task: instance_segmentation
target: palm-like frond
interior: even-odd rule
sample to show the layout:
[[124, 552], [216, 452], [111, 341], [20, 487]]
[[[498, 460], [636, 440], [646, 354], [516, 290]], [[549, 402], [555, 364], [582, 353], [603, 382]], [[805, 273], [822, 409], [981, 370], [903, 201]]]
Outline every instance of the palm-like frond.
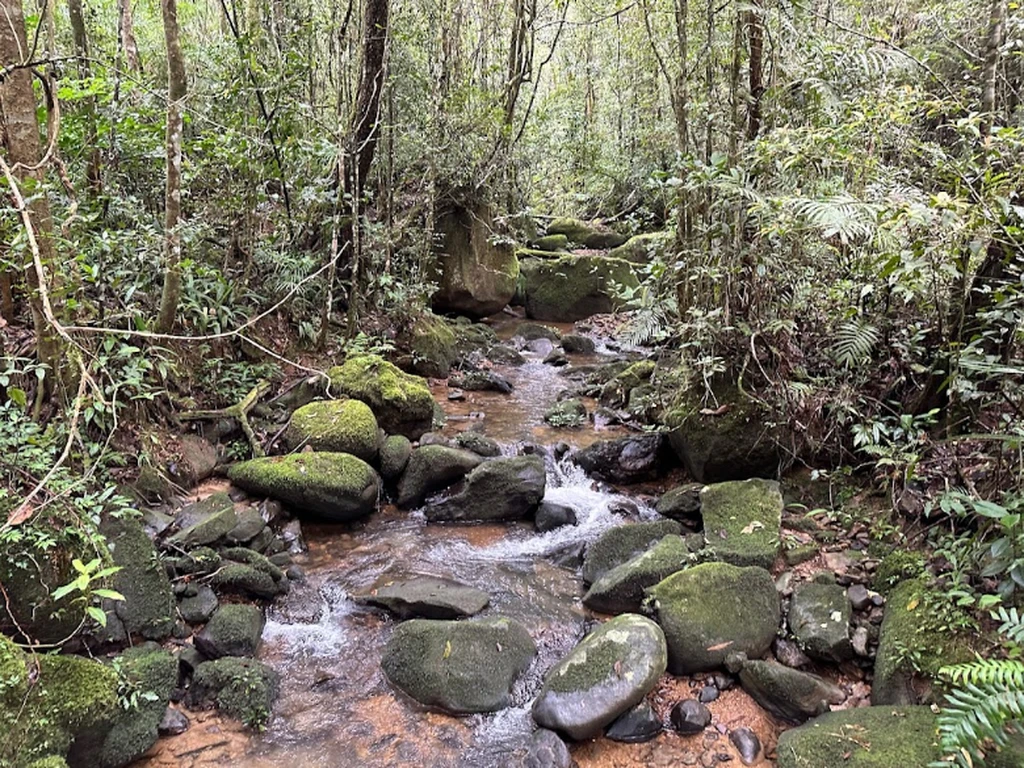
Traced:
[[860, 320], [850, 320], [840, 324], [836, 330], [835, 340], [831, 349], [831, 354], [836, 363], [845, 368], [850, 368], [867, 362], [880, 339], [880, 334], [876, 326]]
[[[977, 768], [983, 764], [989, 743], [998, 749], [1008, 746], [1010, 733], [1024, 721], [1024, 689], [1008, 689], [998, 685], [968, 685], [951, 693], [937, 720], [943, 753], [961, 768]], [[947, 760], [931, 764], [948, 768], [951, 763]]]
[[794, 198], [788, 201], [789, 206], [795, 215], [804, 220], [808, 226], [819, 230], [825, 238], [838, 237], [843, 244], [853, 241], [869, 240], [876, 230], [878, 216], [882, 208], [879, 204], [865, 202], [847, 194], [841, 194], [820, 199]]

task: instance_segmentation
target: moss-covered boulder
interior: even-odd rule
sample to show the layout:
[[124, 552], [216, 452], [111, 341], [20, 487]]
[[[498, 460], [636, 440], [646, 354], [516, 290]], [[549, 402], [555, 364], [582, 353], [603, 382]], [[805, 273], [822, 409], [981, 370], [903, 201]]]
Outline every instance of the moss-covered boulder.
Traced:
[[798, 585], [794, 590], [789, 611], [789, 626], [801, 647], [812, 658], [828, 662], [841, 662], [853, 657], [853, 648], [848, 634], [852, 610], [846, 590], [836, 584], [810, 582]]
[[67, 655], [43, 655], [30, 659], [6, 637], [0, 636], [0, 765], [25, 768], [46, 757], [65, 758], [72, 768], [94, 768], [100, 764], [99, 757], [104, 741], [120, 711], [118, 696], [118, 676], [114, 669], [95, 660]]
[[676, 239], [673, 232], [653, 232], [633, 236], [621, 245], [611, 250], [608, 255], [613, 258], [617, 258], [636, 263], [648, 263], [656, 259], [663, 259]]
[[377, 355], [359, 355], [348, 358], [342, 365], [331, 368], [328, 373], [330, 378], [330, 391], [333, 396], [343, 396], [363, 401], [372, 409], [380, 426], [389, 434], [401, 434], [414, 441], [431, 428], [434, 408], [434, 400], [426, 381], [421, 377], [406, 373]]
[[600, 393], [600, 400], [602, 404], [614, 407], [620, 407], [627, 404], [631, 391], [650, 381], [656, 370], [655, 361], [643, 360], [630, 365], [602, 385]]
[[557, 402], [544, 413], [544, 421], [555, 428], [577, 428], [586, 423], [588, 412], [583, 402], [576, 398], [569, 398]]
[[632, 265], [627, 261], [598, 256], [580, 256], [568, 255], [557, 259], [528, 259], [523, 262], [522, 269], [525, 279], [525, 297], [527, 316], [534, 319], [559, 322], [574, 322], [591, 316], [615, 311], [620, 305], [616, 295], [616, 287], [637, 288], [638, 280]]
[[278, 674], [270, 667], [253, 659], [228, 657], [202, 663], [196, 668], [186, 698], [189, 707], [195, 709], [213, 706], [223, 713], [239, 720], [248, 726], [257, 729], [263, 728], [269, 720], [274, 702], [278, 695], [280, 683]]
[[783, 502], [778, 482], [754, 478], [749, 480], [720, 483], [705, 487], [701, 492], [701, 512], [706, 543], [715, 553], [717, 559], [739, 566], [758, 566], [769, 570], [779, 553], [781, 544], [780, 533]]
[[786, 441], [780, 417], [767, 412], [744, 396], [735, 388], [721, 388], [716, 393], [719, 406], [708, 408], [697, 392], [685, 392], [676, 404], [664, 413], [662, 420], [670, 429], [668, 441], [691, 476], [701, 483], [712, 483], [756, 477], [777, 478], [784, 458], [779, 446]]
[[777, 768], [906, 768], [929, 765], [942, 757], [936, 738], [937, 725], [935, 714], [927, 707], [886, 707], [860, 708], [827, 713], [780, 735], [777, 751]]
[[519, 264], [512, 246], [495, 237], [493, 212], [488, 206], [482, 204], [470, 206], [455, 206], [439, 214], [436, 227], [442, 241], [436, 255], [436, 279], [438, 289], [431, 299], [434, 310], [479, 318], [497, 313], [507, 305], [514, 295], [519, 271]]
[[552, 220], [546, 230], [546, 235], [564, 235], [568, 241], [590, 249], [600, 250], [613, 249], [622, 245], [628, 240], [626, 236], [612, 230], [598, 222], [585, 222], [573, 218], [563, 217]]
[[247, 506], [237, 511], [237, 523], [225, 536], [226, 542], [233, 545], [244, 544], [257, 538], [266, 529], [266, 523], [259, 509], [254, 506]]
[[608, 530], [586, 548], [582, 575], [585, 583], [592, 584], [614, 568], [627, 562], [646, 551], [656, 542], [668, 535], [682, 533], [682, 527], [678, 522], [669, 520], [622, 525]]
[[645, 552], [610, 570], [594, 583], [583, 598], [584, 605], [593, 610], [612, 614], [639, 611], [647, 589], [687, 566], [691, 563], [691, 553], [686, 541], [682, 536], [671, 534], [661, 539]]
[[526, 517], [533, 513], [543, 498], [546, 485], [546, 472], [543, 458], [535, 455], [505, 458], [496, 458], [483, 463], [467, 475], [464, 486], [457, 492], [438, 502], [430, 504], [424, 510], [428, 521], [476, 522], [518, 520]]
[[411, 441], [402, 435], [391, 435], [386, 437], [381, 446], [379, 459], [380, 471], [383, 478], [389, 483], [396, 482], [405, 470], [413, 451]]
[[500, 444], [495, 440], [475, 431], [465, 431], [460, 433], [455, 437], [455, 442], [458, 447], [465, 449], [485, 458], [492, 458], [500, 456], [502, 452]]
[[195, 645], [208, 659], [215, 659], [227, 656], [254, 656], [259, 649], [265, 620], [262, 610], [256, 606], [245, 604], [227, 604], [219, 607], [205, 627], [195, 638]]
[[[953, 633], [943, 622], [932, 615], [929, 596], [932, 590], [926, 578], [919, 578], [897, 584], [888, 594], [875, 662], [871, 700], [873, 705], [906, 705], [926, 703], [930, 696], [930, 680], [936, 677], [941, 666], [970, 662], [973, 658], [968, 639]], [[938, 601], [948, 600], [939, 596]]]
[[525, 628], [511, 619], [496, 616], [457, 622], [416, 619], [399, 624], [383, 652], [382, 670], [393, 685], [420, 703], [458, 714], [497, 711], [508, 706], [512, 687], [518, 677], [526, 670], [536, 653], [536, 647]]
[[344, 399], [314, 402], [301, 407], [292, 414], [290, 423], [285, 433], [285, 440], [290, 450], [297, 451], [308, 446], [317, 451], [348, 453], [368, 462], [373, 462], [378, 454], [380, 439], [378, 424], [370, 407], [360, 400]]
[[462, 478], [469, 472], [479, 466], [482, 460], [479, 455], [466, 450], [440, 445], [425, 445], [413, 451], [398, 486], [397, 502], [400, 507], [411, 508], [420, 505], [429, 494], [443, 489]]
[[174, 621], [174, 599], [165, 566], [158, 556], [155, 547], [139, 521], [126, 515], [105, 515], [99, 530], [106, 536], [113, 565], [122, 569], [113, 575], [113, 588], [124, 596], [124, 601], [113, 601], [107, 607], [108, 614], [112, 613], [119, 621], [128, 635], [140, 634], [147, 639], [160, 640], [170, 635]]
[[754, 567], [741, 568], [724, 563], [705, 563], [678, 572], [648, 590], [650, 605], [665, 634], [668, 646], [670, 672], [681, 675], [713, 670], [721, 666], [729, 654], [741, 652], [752, 658], [762, 657], [769, 649], [778, 629], [780, 617], [780, 602], [774, 581], [767, 571]]
[[178, 611], [183, 620], [192, 624], [204, 624], [210, 619], [219, 604], [218, 599], [212, 588], [207, 585], [199, 585], [195, 595], [185, 597], [179, 602]]
[[127, 685], [140, 694], [132, 698], [133, 706], [121, 709], [103, 743], [97, 764], [102, 768], [118, 768], [129, 763], [142, 756], [158, 739], [158, 729], [178, 680], [178, 660], [170, 653], [151, 643], [125, 650], [119, 663], [123, 686]]
[[842, 703], [846, 697], [845, 693], [834, 684], [816, 675], [796, 670], [773, 661], [750, 660], [743, 662], [739, 673], [742, 686], [762, 707], [781, 719], [799, 723], [828, 711], [830, 705]]
[[665, 638], [660, 628], [647, 618], [633, 614], [625, 614], [605, 623], [585, 637], [565, 658], [549, 671], [532, 708], [533, 718], [541, 727], [560, 732], [575, 740], [581, 740], [599, 736], [605, 727], [640, 702], [654, 687], [666, 668], [667, 660]]
[[400, 349], [407, 349], [410, 356], [409, 365], [413, 373], [426, 377], [443, 378], [447, 376], [458, 355], [458, 342], [463, 334], [459, 334], [445, 319], [426, 311], [416, 318], [414, 322], [399, 335], [398, 341]]
[[217, 492], [200, 501], [182, 508], [175, 517], [175, 525], [179, 530], [165, 541], [170, 548], [187, 550], [214, 543], [222, 538], [236, 526], [237, 520], [234, 504], [226, 492]]
[[254, 599], [271, 600], [281, 591], [270, 575], [248, 565], [239, 563], [226, 563], [210, 577], [210, 584], [219, 593], [233, 594]]
[[237, 464], [230, 468], [228, 475], [233, 483], [251, 493], [277, 499], [297, 511], [313, 514], [330, 520], [346, 522], [368, 515], [374, 511], [380, 490], [380, 477], [366, 462], [350, 454], [325, 452], [313, 452], [261, 458]]
[[562, 334], [558, 329], [538, 323], [530, 322], [522, 322], [517, 325], [514, 332], [514, 336], [519, 337], [528, 342], [540, 339], [545, 339], [555, 343], [561, 342]]
[[532, 248], [538, 251], [550, 253], [550, 252], [567, 251], [570, 245], [568, 237], [563, 234], [550, 234], [538, 238], [530, 243]]

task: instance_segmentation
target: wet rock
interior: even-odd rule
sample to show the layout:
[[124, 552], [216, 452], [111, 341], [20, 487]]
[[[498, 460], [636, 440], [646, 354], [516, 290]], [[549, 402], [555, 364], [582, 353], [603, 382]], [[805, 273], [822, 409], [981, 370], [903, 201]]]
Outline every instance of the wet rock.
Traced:
[[489, 458], [497, 457], [501, 455], [501, 447], [497, 441], [493, 439], [474, 431], [466, 431], [458, 434], [455, 439], [455, 442], [458, 447], [472, 452], [482, 457]]
[[592, 610], [608, 613], [619, 613], [639, 610], [644, 597], [645, 590], [690, 564], [690, 551], [682, 536], [671, 534], [664, 537], [641, 554], [607, 572], [594, 582], [583, 599], [583, 603]]
[[670, 720], [674, 729], [684, 735], [692, 735], [700, 733], [711, 724], [712, 717], [711, 712], [705, 705], [694, 699], [686, 699], [676, 704], [672, 709], [670, 715]]
[[801, 647], [813, 658], [824, 661], [842, 662], [852, 657], [853, 651], [849, 637], [849, 624], [851, 616], [851, 607], [844, 590], [839, 586], [804, 582], [796, 587], [792, 597], [789, 616], [789, 625]]
[[284, 577], [283, 571], [265, 556], [247, 548], [241, 547], [231, 547], [221, 551], [222, 557], [227, 560], [247, 565], [269, 576], [276, 582], [281, 581]]
[[531, 737], [528, 745], [527, 752], [522, 764], [523, 768], [570, 768], [574, 765], [568, 748], [558, 735], [552, 731], [545, 729], [538, 729]]
[[508, 379], [492, 371], [469, 371], [449, 377], [449, 386], [453, 386], [466, 391], [492, 391], [507, 394], [515, 389]]
[[262, 612], [258, 607], [245, 604], [228, 604], [219, 607], [205, 627], [195, 638], [195, 647], [209, 659], [215, 659], [226, 656], [255, 656], [260, 644], [265, 619]]
[[660, 628], [650, 620], [634, 614], [625, 614], [607, 622], [586, 636], [565, 658], [549, 671], [532, 709], [534, 719], [539, 725], [565, 734], [576, 741], [599, 735], [606, 726], [640, 702], [655, 685], [667, 666], [664, 636]]
[[279, 676], [271, 667], [253, 659], [228, 657], [201, 663], [196, 669], [186, 697], [186, 704], [191, 710], [214, 706], [225, 714], [240, 720], [250, 727], [262, 728], [268, 720], [279, 690]]
[[412, 578], [388, 583], [365, 595], [357, 595], [352, 598], [359, 604], [375, 606], [389, 611], [401, 619], [417, 618], [436, 619], [454, 619], [475, 615], [487, 607], [490, 597], [486, 592], [451, 580], [428, 576], [417, 576]]
[[482, 458], [478, 455], [466, 450], [437, 445], [421, 446], [413, 451], [398, 486], [397, 502], [400, 507], [411, 508], [420, 505], [429, 494], [443, 489], [462, 478], [469, 472], [481, 464]]
[[544, 421], [554, 427], [578, 427], [585, 423], [587, 416], [586, 406], [579, 400], [575, 398], [569, 398], [555, 404], [547, 410], [544, 416]]
[[942, 754], [935, 742], [936, 719], [929, 707], [883, 707], [875, 706], [827, 713], [808, 722], [803, 726], [785, 731], [780, 737], [777, 749], [777, 767], [782, 768], [907, 768], [911, 766], [927, 766], [940, 759]]
[[439, 432], [428, 432], [421, 436], [418, 442], [420, 447], [431, 446], [443, 446], [450, 447], [450, 440], [445, 436]]
[[535, 319], [559, 322], [570, 322], [615, 311], [621, 304], [615, 285], [637, 288], [638, 280], [633, 266], [627, 261], [592, 255], [568, 255], [553, 259], [525, 259], [521, 266], [525, 287], [527, 316]]
[[243, 544], [252, 540], [263, 531], [266, 525], [260, 512], [257, 508], [250, 506], [237, 513], [237, 524], [225, 536], [226, 541], [231, 544]]
[[650, 478], [657, 475], [663, 464], [662, 446], [664, 437], [659, 433], [653, 433], [597, 442], [575, 454], [574, 459], [588, 474], [600, 479], [616, 483], [630, 483]]
[[379, 454], [380, 471], [383, 478], [390, 483], [397, 481], [405, 470], [413, 450], [409, 439], [401, 435], [390, 435], [382, 443]]
[[830, 704], [841, 704], [846, 697], [843, 691], [833, 684], [816, 675], [798, 671], [774, 662], [749, 660], [743, 663], [739, 674], [742, 686], [763, 708], [782, 719], [799, 723], [827, 711]]
[[852, 637], [851, 644], [856, 655], [863, 657], [867, 657], [871, 655], [868, 647], [870, 634], [866, 627], [858, 627], [854, 632]]
[[235, 465], [229, 470], [229, 478], [237, 485], [255, 494], [273, 497], [297, 511], [302, 511], [333, 521], [347, 522], [368, 515], [374, 511], [380, 490], [380, 478], [370, 466], [357, 457], [343, 453], [313, 452], [255, 459]]
[[859, 584], [851, 585], [847, 590], [847, 596], [853, 609], [857, 611], [864, 610], [872, 605], [872, 596], [868, 589], [863, 585]]
[[701, 524], [701, 500], [700, 493], [703, 487], [700, 483], [689, 483], [672, 489], [661, 496], [655, 507], [656, 511], [663, 516], [672, 519], [688, 524]]
[[543, 498], [546, 484], [546, 474], [544, 460], [538, 456], [522, 456], [507, 458], [495, 458], [479, 466], [466, 476], [464, 487], [444, 500], [428, 505], [424, 511], [428, 521], [457, 521], [466, 522], [522, 519], [533, 513]]
[[781, 517], [783, 502], [778, 482], [756, 479], [721, 483], [705, 487], [701, 493], [701, 513], [703, 518], [705, 539], [709, 547], [713, 548], [718, 559], [739, 566], [756, 566], [767, 569], [771, 568], [779, 552]]
[[519, 352], [512, 347], [504, 344], [491, 346], [487, 353], [487, 358], [497, 364], [517, 367], [525, 364], [526, 360]]
[[286, 571], [287, 580], [301, 583], [306, 581], [305, 571], [299, 565], [290, 565]]
[[575, 569], [581, 566], [584, 558], [585, 542], [578, 541], [574, 542], [570, 542], [549, 554], [549, 559], [556, 565], [564, 568]]
[[815, 558], [818, 554], [820, 550], [818, 544], [812, 542], [788, 547], [784, 550], [784, 558], [787, 565], [791, 567], [807, 562]]
[[313, 402], [294, 411], [285, 434], [285, 441], [290, 451], [297, 451], [309, 446], [312, 450], [351, 454], [371, 464], [376, 458], [381, 444], [377, 421], [371, 408], [363, 401], [351, 399], [342, 399]]
[[209, 575], [219, 568], [221, 563], [221, 557], [216, 551], [208, 547], [199, 547], [178, 558], [168, 558], [165, 562], [173, 566], [174, 573], [182, 575]]
[[568, 359], [565, 353], [562, 349], [556, 347], [544, 357], [542, 363], [556, 367], [562, 367], [568, 365]]
[[729, 735], [729, 740], [736, 748], [740, 755], [741, 761], [744, 765], [750, 766], [757, 762], [761, 752], [761, 744], [756, 734], [750, 729], [745, 727], [732, 730]]
[[192, 434], [178, 436], [180, 460], [168, 466], [168, 472], [176, 483], [186, 488], [192, 488], [213, 474], [217, 464], [217, 451], [215, 446], [201, 436]]
[[773, 651], [776, 658], [779, 662], [788, 667], [795, 668], [800, 668], [809, 665], [811, 662], [810, 658], [803, 652], [798, 644], [790, 640], [783, 638], [776, 638], [773, 644]]
[[218, 607], [218, 600], [213, 590], [208, 585], [201, 585], [197, 590], [197, 594], [192, 597], [188, 597], [180, 601], [178, 608], [179, 613], [186, 622], [193, 624], [206, 624]]
[[239, 563], [231, 563], [223, 566], [210, 578], [210, 584], [219, 592], [245, 595], [252, 598], [269, 600], [274, 598], [279, 592], [279, 588], [271, 576], [251, 566]]
[[174, 619], [174, 600], [170, 581], [151, 540], [137, 520], [128, 516], [118, 517], [108, 514], [102, 517], [100, 531], [106, 538], [113, 565], [120, 569], [113, 577], [111, 586], [123, 595], [124, 600], [105, 602], [104, 609], [118, 618], [125, 632], [132, 635], [139, 634], [148, 639], [161, 640], [170, 635]]
[[298, 520], [291, 520], [282, 528], [281, 535], [281, 539], [286, 546], [289, 553], [294, 555], [306, 552], [308, 548], [306, 544], [302, 533], [301, 522]]
[[458, 622], [414, 619], [398, 625], [384, 651], [381, 667], [390, 682], [418, 702], [458, 714], [496, 711], [508, 706], [513, 683], [529, 665], [536, 652], [536, 648], [526, 629], [508, 618], [497, 616]]
[[596, 343], [589, 337], [577, 334], [567, 334], [562, 337], [561, 343], [565, 352], [571, 354], [593, 354], [596, 349]]
[[523, 339], [528, 342], [539, 339], [545, 339], [555, 343], [561, 341], [561, 333], [556, 329], [539, 323], [529, 322], [523, 322], [518, 325], [515, 330], [515, 335]]
[[698, 697], [699, 702], [706, 704], [713, 702], [719, 698], [719, 690], [715, 686], [709, 685], [702, 688]]
[[431, 428], [435, 402], [424, 378], [404, 373], [395, 366], [377, 355], [357, 355], [348, 358], [343, 365], [331, 368], [328, 372], [330, 379], [330, 393], [335, 396], [343, 395], [366, 403], [372, 410], [380, 427], [390, 434], [401, 434], [414, 441]]
[[672, 673], [682, 675], [714, 670], [722, 665], [727, 655], [739, 651], [753, 657], [762, 657], [771, 645], [780, 621], [780, 601], [770, 574], [757, 567], [740, 568], [724, 563], [705, 563], [676, 573], [648, 590], [658, 622], [664, 629], [669, 651], [669, 668]]
[[535, 513], [535, 527], [538, 532], [547, 532], [568, 525], [576, 525], [577, 521], [576, 512], [572, 507], [552, 502], [542, 502]]
[[174, 736], [179, 735], [188, 730], [190, 726], [190, 722], [187, 716], [179, 710], [169, 707], [168, 706], [158, 726], [158, 732], [160, 736]]
[[141, 523], [144, 530], [151, 539], [158, 539], [174, 524], [175, 518], [168, 514], [159, 510], [148, 507], [141, 509]]
[[215, 493], [203, 500], [182, 508], [176, 515], [175, 521], [179, 530], [165, 542], [168, 547], [183, 549], [190, 549], [215, 542], [232, 530], [238, 522], [233, 503], [226, 493]]
[[617, 718], [605, 731], [605, 737], [613, 741], [625, 743], [644, 743], [656, 738], [663, 730], [661, 722], [647, 701], [643, 701]]
[[612, 513], [626, 518], [639, 516], [639, 507], [635, 502], [629, 499], [618, 498], [613, 500], [608, 503], [608, 510]]
[[588, 584], [594, 583], [607, 572], [641, 554], [666, 535], [682, 533], [682, 527], [677, 521], [663, 520], [654, 522], [622, 525], [608, 530], [586, 548], [583, 570], [583, 580]]
[[526, 342], [524, 350], [533, 354], [544, 357], [552, 353], [555, 347], [553, 342], [547, 339], [536, 339]]

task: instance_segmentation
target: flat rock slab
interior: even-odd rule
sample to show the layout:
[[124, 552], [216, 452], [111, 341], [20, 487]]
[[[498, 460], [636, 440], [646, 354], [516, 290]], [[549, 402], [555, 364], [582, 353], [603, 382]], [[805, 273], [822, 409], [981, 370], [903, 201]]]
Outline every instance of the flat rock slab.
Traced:
[[464, 621], [446, 621], [414, 619], [398, 625], [384, 651], [381, 663], [385, 675], [392, 684], [419, 703], [456, 714], [466, 714], [496, 711], [509, 706], [512, 688], [517, 678], [526, 670], [536, 653], [536, 647], [527, 630], [520, 624], [505, 617], [495, 616]]
[[789, 616], [789, 625], [802, 648], [810, 657], [824, 661], [841, 662], [853, 657], [853, 649], [849, 635], [851, 605], [844, 589], [836, 584], [802, 583], [794, 589]]
[[780, 550], [780, 535], [783, 500], [778, 482], [756, 479], [719, 483], [705, 487], [701, 492], [701, 512], [707, 546], [715, 551], [717, 559], [738, 566], [756, 566], [770, 570]]
[[641, 554], [666, 535], [682, 533], [682, 527], [678, 522], [671, 520], [662, 520], [654, 522], [630, 524], [615, 527], [605, 532], [595, 541], [587, 547], [583, 567], [583, 578], [586, 583], [592, 584], [614, 568]]
[[789, 668], [775, 662], [755, 661], [745, 661], [740, 671], [740, 680], [743, 687], [761, 706], [779, 718], [798, 723], [828, 711], [829, 705], [842, 703], [847, 698], [841, 689], [821, 677]]
[[541, 727], [560, 732], [575, 740], [588, 739], [600, 735], [604, 728], [642, 701], [666, 669], [667, 655], [664, 635], [659, 627], [647, 618], [634, 614], [625, 614], [605, 623], [585, 637], [563, 660], [549, 671], [532, 709], [534, 719]]
[[183, 549], [189, 549], [213, 543], [231, 531], [238, 522], [234, 505], [227, 493], [219, 492], [212, 495], [203, 500], [187, 506], [178, 512], [174, 519], [179, 531], [170, 537], [166, 542], [168, 546]]
[[646, 590], [690, 564], [690, 551], [683, 536], [671, 534], [664, 537], [645, 552], [610, 570], [594, 583], [584, 597], [582, 602], [590, 609], [606, 613], [618, 613], [639, 610]]
[[412, 578], [388, 583], [375, 589], [371, 593], [352, 597], [359, 604], [381, 607], [402, 619], [416, 618], [435, 619], [453, 619], [475, 615], [488, 606], [490, 598], [486, 592], [451, 580], [430, 576], [417, 576]]

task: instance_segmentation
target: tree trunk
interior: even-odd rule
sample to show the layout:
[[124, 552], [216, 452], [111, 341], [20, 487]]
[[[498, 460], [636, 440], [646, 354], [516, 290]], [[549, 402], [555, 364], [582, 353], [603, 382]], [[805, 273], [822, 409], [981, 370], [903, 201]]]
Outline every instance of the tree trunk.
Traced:
[[982, 99], [981, 106], [982, 120], [980, 128], [981, 136], [983, 140], [990, 134], [996, 111], [996, 88], [1000, 49], [1003, 43], [1005, 31], [1006, 0], [992, 0], [990, 11], [989, 28], [984, 51], [984, 64], [982, 76]]
[[133, 16], [131, 5], [131, 0], [117, 0], [118, 20], [118, 29], [119, 43], [125, 54], [128, 71], [143, 72], [141, 60], [139, 56], [137, 43], [134, 35]]
[[[98, 197], [102, 194], [101, 155], [98, 145], [98, 134], [96, 116], [96, 100], [91, 96], [84, 101], [83, 106], [86, 122], [87, 164], [86, 173], [87, 187], [91, 196]], [[69, 19], [72, 28], [75, 51], [78, 61], [79, 76], [84, 82], [91, 77], [88, 39], [81, 0], [68, 0]]]
[[754, 8], [746, 12], [749, 46], [749, 96], [747, 122], [747, 140], [754, 140], [760, 132], [762, 119], [761, 102], [764, 91], [763, 80], [763, 31], [761, 14], [763, 9], [762, 0], [754, 0]]
[[168, 99], [166, 125], [165, 247], [165, 271], [160, 305], [155, 328], [158, 333], [169, 333], [173, 326], [181, 291], [181, 274], [180, 267], [182, 243], [179, 227], [181, 219], [181, 182], [182, 170], [183, 114], [186, 85], [184, 65], [180, 43], [177, 13], [177, 0], [161, 0], [168, 70]]
[[0, 129], [7, 162], [17, 182], [23, 186], [29, 215], [38, 246], [42, 281], [34, 263], [26, 266], [29, 305], [35, 334], [38, 361], [50, 369], [43, 383], [43, 397], [51, 396], [61, 375], [62, 346], [54, 328], [48, 323], [44, 310], [43, 292], [47, 290], [46, 280], [56, 261], [53, 223], [48, 198], [42, 188], [46, 174], [41, 164], [40, 128], [37, 117], [37, 106], [30, 69], [23, 66], [25, 53], [31, 50], [28, 44], [21, 0], [0, 0], [0, 16], [4, 21], [0, 25], [0, 66], [11, 69], [0, 82]]

